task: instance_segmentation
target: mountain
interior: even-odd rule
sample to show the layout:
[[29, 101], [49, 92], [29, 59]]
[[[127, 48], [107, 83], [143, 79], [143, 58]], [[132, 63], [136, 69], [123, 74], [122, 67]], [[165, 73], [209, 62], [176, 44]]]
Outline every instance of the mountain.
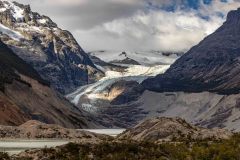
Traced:
[[182, 55], [184, 54], [182, 53], [167, 52], [155, 51], [138, 51], [140, 52], [134, 51], [125, 51], [121, 52], [117, 51], [106, 51], [102, 50], [104, 51], [95, 51], [88, 53], [92, 56], [93, 56], [97, 57], [106, 62], [118, 65], [139, 65], [148, 66], [165, 65], [172, 64], [176, 59]]
[[156, 76], [158, 77], [148, 79], [142, 83], [145, 88], [149, 90], [161, 92], [168, 91], [177, 91], [196, 92], [207, 91], [214, 92], [222, 94], [232, 94], [239, 93], [240, 89], [240, 46], [239, 48], [240, 40], [240, 9], [237, 9], [228, 13], [226, 22], [218, 29], [212, 34], [207, 37], [203, 40], [197, 45], [192, 48], [185, 54], [180, 58], [167, 70], [165, 74]]
[[23, 5], [16, 2], [1, 0], [0, 3], [0, 39], [12, 49], [17, 55], [28, 63], [37, 70], [40, 75], [46, 80], [50, 82], [55, 89], [63, 94], [68, 93], [80, 86], [85, 85], [94, 81], [104, 75], [101, 71], [97, 69], [88, 56], [79, 45], [70, 32], [61, 29], [48, 17], [31, 11], [30, 5]]
[[[219, 127], [220, 128], [226, 128], [230, 130], [239, 131], [240, 127], [238, 124], [240, 119], [239, 116], [240, 80], [239, 74], [240, 70], [239, 60], [240, 56], [240, 50], [239, 46], [240, 42], [240, 9], [237, 10], [231, 11], [228, 14], [226, 22], [212, 34], [207, 37], [197, 45], [192, 48], [175, 62], [170, 67], [165, 73], [143, 81], [141, 85], [145, 88], [146, 91], [138, 97], [138, 100], [132, 101], [130, 104], [123, 102], [121, 106], [130, 108], [130, 106], [135, 106], [135, 110], [142, 111], [136, 113], [132, 123], [137, 123], [137, 121], [148, 118], [157, 116], [172, 117], [181, 117], [193, 124], [209, 128]], [[128, 97], [128, 93], [126, 93], [121, 97]]]
[[123, 52], [105, 51], [95, 51], [88, 54], [96, 66], [105, 73], [105, 76], [95, 83], [80, 87], [75, 91], [67, 95], [65, 97], [80, 109], [84, 110], [93, 116], [94, 116], [101, 125], [108, 128], [123, 128], [130, 127], [134, 125], [143, 117], [144, 111], [139, 110], [135, 105], [124, 106], [120, 105], [133, 101], [138, 100], [139, 96], [141, 96], [145, 89], [139, 84], [144, 80], [150, 77], [152, 77], [165, 72], [170, 66], [181, 54], [179, 53], [164, 53], [156, 51], [140, 52], [133, 52], [127, 51]]
[[[111, 116], [111, 122], [115, 125], [123, 127], [132, 127], [142, 120], [158, 116], [163, 117], [179, 117], [184, 119], [188, 122], [195, 125], [208, 128], [223, 128], [235, 131], [239, 131], [240, 127], [239, 123], [240, 119], [239, 101], [240, 97], [240, 79], [239, 75], [240, 69], [239, 63], [240, 55], [240, 50], [239, 46], [240, 42], [240, 9], [236, 10], [230, 11], [224, 24], [212, 34], [207, 37], [197, 45], [192, 48], [175, 62], [170, 67], [166, 72], [145, 80], [140, 85], [132, 84], [127, 86], [129, 90], [124, 90], [113, 99], [110, 106], [105, 110], [100, 113]], [[115, 123], [115, 120], [121, 120], [121, 122]], [[135, 97], [131, 98], [134, 93]]]
[[66, 99], [49, 87], [49, 83], [42, 79], [38, 73], [28, 64], [21, 59], [13, 53], [11, 49], [7, 47], [4, 43], [0, 41], [0, 84], [0, 125], [19, 125], [29, 120], [38, 120], [42, 122], [61, 125], [62, 126], [72, 128], [85, 128], [95, 124], [89, 121], [93, 118], [90, 118], [86, 113], [69, 103]]
[[233, 134], [230, 132], [226, 130], [220, 129], [207, 129], [194, 126], [179, 118], [174, 118], [156, 117], [158, 118], [154, 118], [146, 120], [142, 122], [130, 129], [126, 131], [118, 136], [118, 139], [128, 139], [139, 141], [150, 141], [156, 143], [158, 143], [164, 141], [174, 141], [179, 140], [181, 141], [185, 139], [188, 140], [192, 139], [193, 140], [216, 139], [214, 140], [222, 139], [226, 139], [230, 138]]

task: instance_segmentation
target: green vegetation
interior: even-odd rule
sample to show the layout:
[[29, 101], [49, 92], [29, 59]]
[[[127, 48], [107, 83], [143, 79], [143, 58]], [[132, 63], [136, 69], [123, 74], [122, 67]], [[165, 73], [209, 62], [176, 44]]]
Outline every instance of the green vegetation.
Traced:
[[10, 160], [10, 158], [8, 154], [6, 153], [1, 153], [0, 151], [0, 160]]
[[40, 159], [55, 160], [115, 160], [240, 160], [240, 134], [236, 134], [227, 140], [220, 140], [216, 141], [212, 140], [187, 140], [175, 142], [164, 142], [160, 144], [151, 143], [151, 142], [122, 141], [115, 141], [109, 140], [101, 143], [95, 144], [82, 144], [70, 143], [64, 146], [59, 147], [55, 148], [45, 148], [41, 150], [27, 152], [30, 157], [22, 157], [14, 158], [5, 153], [0, 153], [0, 160], [29, 160], [36, 156]]
[[[181, 142], [167, 142], [160, 144], [156, 144], [148, 142], [142, 142], [124, 141], [118, 142], [108, 141], [97, 144], [80, 144], [70, 143], [64, 146], [50, 149], [45, 148], [32, 155], [38, 155], [39, 159], [58, 160], [123, 160], [240, 160], [240, 134], [234, 135], [231, 139], [227, 140], [215, 141], [203, 140], [205, 141], [192, 141], [192, 140]], [[7, 156], [6, 154], [0, 154], [0, 160]], [[15, 159], [10, 160], [20, 160], [28, 158]], [[31, 158], [31, 153], [29, 155]], [[4, 159], [9, 160], [7, 158]]]

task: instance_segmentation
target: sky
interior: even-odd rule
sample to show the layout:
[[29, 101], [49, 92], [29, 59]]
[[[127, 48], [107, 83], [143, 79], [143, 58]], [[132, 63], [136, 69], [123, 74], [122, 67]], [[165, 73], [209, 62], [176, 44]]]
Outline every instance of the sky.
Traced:
[[74, 36], [82, 48], [86, 51], [106, 50], [117, 51], [145, 51], [154, 50], [168, 52], [185, 52], [198, 43], [205, 37], [215, 31], [225, 20], [227, 14], [230, 10], [234, 10], [240, 7], [240, 0], [16, 0], [17, 2], [31, 5], [32, 10], [48, 16], [54, 21], [63, 29], [69, 30]]

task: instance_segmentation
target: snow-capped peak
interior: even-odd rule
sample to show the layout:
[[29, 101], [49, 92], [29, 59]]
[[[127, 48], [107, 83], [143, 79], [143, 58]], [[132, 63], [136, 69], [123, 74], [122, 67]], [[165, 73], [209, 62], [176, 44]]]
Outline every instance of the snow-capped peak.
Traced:
[[12, 14], [15, 19], [15, 20], [22, 19], [24, 16], [24, 9], [21, 8], [16, 5], [12, 2], [11, 1], [1, 0], [0, 3], [1, 1], [1, 5], [0, 12], [3, 12], [7, 10], [10, 10]]

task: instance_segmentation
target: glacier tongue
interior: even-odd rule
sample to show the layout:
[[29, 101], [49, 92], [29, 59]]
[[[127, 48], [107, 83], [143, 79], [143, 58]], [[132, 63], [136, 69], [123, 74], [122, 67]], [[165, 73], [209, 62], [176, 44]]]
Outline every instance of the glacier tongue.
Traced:
[[[98, 106], [104, 106], [105, 101], [110, 99], [106, 98], [109, 94], [109, 89], [115, 84], [121, 81], [134, 82], [140, 83], [146, 79], [153, 76], [164, 73], [170, 66], [171, 63], [173, 62], [178, 58], [173, 58], [176, 56], [164, 56], [160, 54], [155, 54], [157, 60], [161, 59], [161, 62], [168, 62], [169, 64], [156, 64], [156, 60], [147, 63], [149, 64], [147, 65], [118, 64], [116, 64], [125, 68], [124, 70], [113, 70], [105, 69], [104, 67], [96, 65], [103, 71], [105, 72], [105, 76], [97, 82], [92, 84], [81, 87], [72, 93], [67, 95], [66, 94], [66, 98], [70, 100], [74, 104], [79, 107], [89, 112], [95, 113], [98, 109], [102, 110]], [[111, 52], [105, 52], [97, 53], [97, 55], [95, 51], [94, 55], [101, 59], [103, 57], [104, 60], [108, 60], [116, 58], [116, 55]], [[129, 55], [135, 59], [139, 60], [148, 53], [139, 54], [133, 54], [134, 56]], [[106, 55], [104, 53], [112, 53]]]

